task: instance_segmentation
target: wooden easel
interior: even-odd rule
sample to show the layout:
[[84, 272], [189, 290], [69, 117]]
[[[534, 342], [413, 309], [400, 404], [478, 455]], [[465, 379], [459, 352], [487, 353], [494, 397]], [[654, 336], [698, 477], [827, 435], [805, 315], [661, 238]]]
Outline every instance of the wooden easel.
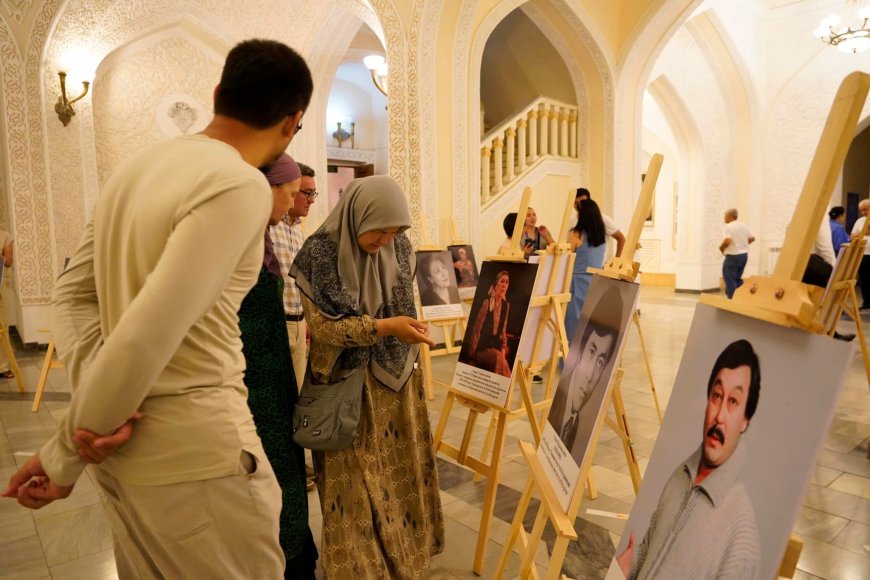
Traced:
[[[555, 580], [559, 577], [569, 541], [578, 539], [573, 526], [582, 500], [584, 489], [580, 484], [576, 486], [567, 511], [563, 509], [536, 453], [539, 438], [533, 446], [526, 442], [520, 442], [520, 449], [529, 467], [529, 477], [514, 518], [508, 539], [504, 546], [496, 573], [498, 579], [505, 573], [508, 560], [515, 543], [519, 541], [520, 563], [520, 579], [539, 578], [534, 562], [538, 546], [542, 540], [546, 523], [550, 520], [556, 532], [556, 541], [550, 557], [550, 563], [546, 578]], [[642, 229], [644, 218], [648, 213], [663, 160], [662, 154], [655, 154], [651, 159], [646, 179], [643, 183], [639, 199], [635, 209], [622, 256], [611, 259], [603, 269], [588, 269], [592, 273], [614, 279], [634, 282], [639, 272], [639, 264], [633, 260]], [[623, 368], [617, 368], [604, 396], [611, 399], [617, 419], [616, 423], [606, 417], [604, 407], [600, 410], [593, 428], [588, 450], [580, 467], [578, 482], [587, 481], [590, 488], [590, 494], [594, 496], [594, 485], [589, 477], [593, 456], [592, 452], [597, 446], [602, 426], [606, 419], [622, 441], [635, 490], [639, 489], [640, 473], [637, 458], [632, 445], [620, 389], [623, 372]], [[536, 489], [540, 491], [541, 503], [531, 533], [526, 534], [523, 523], [533, 493]]]
[[[488, 478], [473, 567], [475, 574], [482, 575], [491, 520], [500, 476], [501, 459], [507, 422], [524, 417], [529, 419], [534, 439], [539, 442], [543, 427], [543, 420], [551, 403], [550, 391], [556, 365], [563, 350], [567, 351], [567, 338], [564, 327], [564, 304], [570, 300], [570, 278], [574, 256], [568, 244], [552, 244], [547, 250], [539, 251], [539, 266], [535, 289], [546, 283], [544, 294], [535, 294], [529, 304], [529, 309], [538, 308], [542, 310], [528, 363], [517, 357], [514, 366], [513, 380], [509, 388], [506, 403], [502, 406], [477, 398], [444, 383], [448, 392], [434, 436], [435, 449], [460, 464], [469, 468], [479, 476]], [[469, 410], [462, 439], [458, 447], [446, 442], [442, 438], [455, 401]], [[480, 456], [469, 455], [469, 448], [478, 416], [492, 412], [492, 426], [486, 438]], [[525, 256], [519, 245], [522, 220], [517, 220], [509, 252], [486, 259], [507, 262], [525, 262]], [[543, 399], [535, 401], [532, 394], [531, 377], [548, 362], [550, 366]], [[525, 188], [517, 215], [525, 215], [531, 195], [531, 188]], [[514, 406], [513, 397], [517, 383], [522, 395], [522, 404]], [[551, 345], [544, 344], [546, 329], [550, 329]], [[549, 357], [539, 360], [540, 352], [550, 350]], [[570, 214], [572, 199], [568, 198], [565, 215]], [[541, 275], [546, 271], [550, 273], [545, 282]]]
[[870, 358], [855, 288], [858, 269], [863, 258], [866, 241], [865, 237], [870, 231], [870, 220], [865, 220], [860, 236], [843, 246], [842, 254], [832, 275], [825, 293], [816, 319], [823, 326], [825, 334], [833, 336], [837, 328], [838, 323], [843, 313], [847, 315], [855, 322], [857, 338], [861, 349], [866, 376], [870, 386]]
[[[47, 381], [48, 373], [52, 369], [64, 368], [64, 364], [55, 356], [55, 345], [53, 335], [49, 341], [38, 381], [31, 412], [36, 413], [39, 409]], [[39, 329], [39, 332], [49, 332], [49, 329]]]
[[[432, 319], [424, 318], [422, 304], [418, 305], [420, 315], [418, 320], [429, 323], [433, 327], [440, 329], [444, 337], [444, 348], [431, 348], [426, 343], [421, 343], [421, 363], [423, 370], [424, 391], [428, 400], [434, 400], [434, 394], [432, 372], [432, 358], [439, 356], [458, 354], [460, 348], [455, 345], [456, 340], [464, 335], [467, 320], [467, 316]], [[441, 251], [447, 248], [431, 244], [428, 237], [428, 230], [425, 216], [421, 215], [421, 236], [424, 243], [415, 251]]]
[[[798, 328], [819, 334], [828, 334], [839, 315], [831, 321], [828, 317], [830, 310], [837, 311], [844, 300], [837, 295], [843, 292], [842, 279], [835, 281], [837, 291], [831, 293], [831, 303], [823, 303], [823, 289], [801, 282], [814, 242], [814, 236], [807, 236], [805, 232], [817, 232], [826, 214], [826, 208], [843, 165], [863, 107], [870, 89], [870, 75], [855, 71], [842, 81], [833, 103], [811, 164], [793, 216], [787, 230], [781, 253], [772, 276], [752, 276], [735, 292], [733, 300], [711, 295], [701, 295], [701, 302], [721, 309], [783, 326]], [[802, 547], [800, 540], [793, 538], [788, 543], [780, 571], [793, 575]], [[853, 313], [857, 315], [867, 371], [866, 348], [858, 312]], [[847, 265], [842, 265], [840, 275], [845, 277]], [[853, 298], [851, 307], [858, 305]]]

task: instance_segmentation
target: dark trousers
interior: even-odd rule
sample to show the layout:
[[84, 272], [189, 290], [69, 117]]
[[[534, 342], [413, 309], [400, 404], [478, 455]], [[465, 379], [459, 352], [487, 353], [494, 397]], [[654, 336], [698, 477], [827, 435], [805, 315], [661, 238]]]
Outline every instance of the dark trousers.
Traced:
[[870, 308], [870, 255], [865, 254], [862, 258], [858, 272], [858, 279], [863, 299], [861, 309]]
[[723, 264], [722, 272], [725, 283], [725, 289], [726, 295], [729, 299], [733, 297], [734, 291], [743, 284], [742, 275], [746, 265], [748, 257], [747, 253], [732, 255], [726, 255]]
[[826, 287], [833, 272], [833, 267], [816, 254], [811, 254], [806, 268], [802, 278], [802, 282], [824, 288]]

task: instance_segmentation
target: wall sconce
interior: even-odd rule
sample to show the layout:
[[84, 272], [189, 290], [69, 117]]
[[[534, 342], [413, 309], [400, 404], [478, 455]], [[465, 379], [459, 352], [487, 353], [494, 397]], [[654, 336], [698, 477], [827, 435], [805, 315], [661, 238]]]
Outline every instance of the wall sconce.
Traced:
[[384, 58], [379, 55], [370, 55], [363, 58], [364, 65], [370, 70], [372, 80], [377, 89], [385, 96], [388, 96], [388, 66]]
[[82, 81], [83, 89], [82, 93], [78, 97], [68, 100], [66, 92], [66, 80], [67, 74], [64, 72], [58, 72], [60, 82], [61, 94], [56, 102], [55, 109], [59, 119], [65, 127], [70, 123], [71, 119], [75, 114], [72, 105], [87, 95], [90, 83], [87, 81]]
[[351, 148], [355, 148], [354, 138], [355, 136], [355, 122], [351, 121], [350, 123], [351, 127], [351, 131], [349, 133], [344, 129], [342, 127], [342, 122], [338, 121], [336, 122], [337, 130], [331, 134], [338, 142], [340, 148], [342, 147], [342, 143], [350, 138], [351, 144]]

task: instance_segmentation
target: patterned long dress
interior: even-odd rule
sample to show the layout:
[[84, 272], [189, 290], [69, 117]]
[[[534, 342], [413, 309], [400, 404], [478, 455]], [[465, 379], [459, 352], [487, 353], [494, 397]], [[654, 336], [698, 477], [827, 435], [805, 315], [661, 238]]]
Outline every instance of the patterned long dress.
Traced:
[[263, 267], [257, 283], [245, 298], [239, 310], [239, 317], [246, 367], [244, 382], [248, 389], [248, 402], [259, 437], [282, 490], [282, 508], [280, 516], [280, 543], [287, 562], [285, 578], [312, 579], [318, 552], [308, 525], [308, 506], [303, 449], [293, 442], [291, 432], [292, 412], [298, 398], [298, 393], [289, 345], [283, 303], [283, 280]]
[[[362, 579], [367, 580], [397, 580], [427, 578], [430, 558], [444, 549], [444, 531], [433, 443], [420, 370], [416, 369], [399, 393], [383, 385], [367, 370], [363, 392], [361, 415], [356, 438], [350, 447], [338, 451], [312, 452], [323, 514], [322, 567], [328, 580]], [[368, 316], [346, 317], [336, 321], [323, 317], [315, 305], [303, 295], [302, 299], [305, 316], [311, 330], [310, 368], [319, 382], [329, 382], [329, 375], [344, 347], [369, 346], [381, 339], [375, 335], [375, 319]]]

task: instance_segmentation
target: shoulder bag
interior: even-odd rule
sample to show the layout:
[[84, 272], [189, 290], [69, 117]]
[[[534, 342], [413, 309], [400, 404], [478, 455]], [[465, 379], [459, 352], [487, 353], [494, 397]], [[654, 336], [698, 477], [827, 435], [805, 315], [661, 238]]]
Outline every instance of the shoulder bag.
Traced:
[[338, 450], [350, 446], [355, 436], [360, 416], [363, 384], [365, 380], [366, 367], [353, 370], [348, 376], [335, 383], [315, 384], [309, 367], [306, 371], [301, 391], [293, 412], [292, 425], [292, 436], [294, 441], [302, 447], [314, 450]]

